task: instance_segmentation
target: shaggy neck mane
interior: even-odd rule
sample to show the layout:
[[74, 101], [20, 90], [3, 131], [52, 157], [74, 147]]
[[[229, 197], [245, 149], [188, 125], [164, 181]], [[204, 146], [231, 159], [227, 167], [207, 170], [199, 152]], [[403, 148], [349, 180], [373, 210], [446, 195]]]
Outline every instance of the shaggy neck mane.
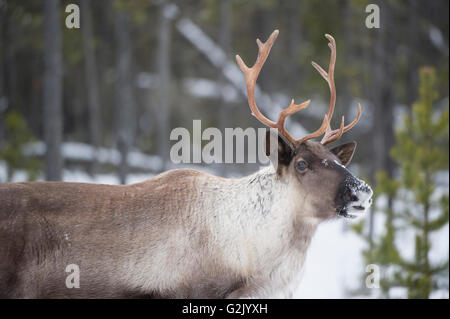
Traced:
[[252, 175], [237, 179], [229, 179], [227, 188], [218, 188], [219, 191], [212, 204], [220, 218], [211, 224], [217, 226], [218, 243], [227, 243], [228, 247], [222, 247], [231, 257], [235, 257], [236, 266], [245, 270], [246, 274], [255, 278], [259, 276], [277, 278], [277, 284], [282, 284], [284, 288], [291, 283], [295, 287], [295, 276], [299, 274], [305, 258], [307, 249], [318, 223], [315, 219], [306, 217], [302, 212], [302, 205], [292, 201], [290, 182], [281, 178], [276, 173], [273, 167], [269, 166], [260, 170]]
[[[281, 177], [276, 173], [274, 168], [271, 165], [262, 169], [251, 175], [238, 179], [232, 179], [228, 188], [226, 188], [226, 195], [228, 199], [232, 198], [236, 199], [231, 204], [227, 201], [228, 208], [224, 208], [231, 217], [236, 219], [242, 227], [240, 231], [253, 231], [266, 238], [273, 240], [271, 245], [284, 244], [288, 241], [295, 246], [296, 239], [301, 239], [302, 243], [297, 243], [302, 247], [306, 244], [305, 240], [311, 236], [319, 222], [317, 219], [311, 216], [301, 199], [301, 195], [295, 193], [295, 188], [290, 186], [291, 181]], [[284, 247], [292, 248], [291, 244]], [[259, 241], [264, 240], [259, 237]]]

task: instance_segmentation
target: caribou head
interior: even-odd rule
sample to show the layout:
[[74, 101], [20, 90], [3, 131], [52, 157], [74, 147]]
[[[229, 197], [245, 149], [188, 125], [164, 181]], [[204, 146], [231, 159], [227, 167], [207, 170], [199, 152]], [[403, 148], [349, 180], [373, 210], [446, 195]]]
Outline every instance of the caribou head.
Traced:
[[[266, 142], [266, 153], [272, 161], [281, 180], [289, 180], [290, 185], [295, 189], [302, 206], [310, 208], [301, 212], [310, 211], [312, 216], [323, 220], [338, 216], [350, 218], [355, 217], [355, 213], [364, 212], [371, 205], [372, 190], [365, 182], [358, 179], [346, 168], [352, 159], [357, 143], [351, 142], [328, 149], [327, 145], [339, 139], [343, 134], [351, 129], [359, 120], [362, 112], [360, 104], [358, 104], [358, 116], [346, 126], [343, 115], [338, 129], [331, 129], [330, 123], [334, 111], [336, 99], [336, 89], [334, 81], [334, 72], [336, 57], [336, 44], [334, 38], [328, 34], [324, 35], [329, 41], [328, 45], [331, 50], [331, 55], [328, 72], [316, 63], [312, 62], [313, 66], [328, 83], [330, 90], [330, 100], [328, 112], [324, 116], [321, 126], [315, 131], [296, 140], [285, 128], [285, 121], [287, 117], [305, 108], [310, 104], [310, 100], [297, 105], [292, 98], [290, 105], [281, 111], [277, 122], [268, 119], [260, 112], [255, 100], [255, 84], [261, 70], [279, 33], [276, 29], [264, 44], [257, 38], [258, 56], [253, 66], [249, 68], [237, 54], [236, 58], [237, 62], [245, 76], [249, 105], [253, 115], [261, 122], [277, 132], [268, 131]], [[323, 136], [320, 142], [311, 140]]]

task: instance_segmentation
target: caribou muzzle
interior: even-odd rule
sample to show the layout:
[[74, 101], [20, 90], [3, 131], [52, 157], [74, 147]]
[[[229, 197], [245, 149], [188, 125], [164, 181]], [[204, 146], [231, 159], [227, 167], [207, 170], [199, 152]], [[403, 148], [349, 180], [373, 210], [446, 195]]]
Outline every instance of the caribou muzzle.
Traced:
[[336, 211], [338, 215], [343, 217], [350, 218], [355, 218], [357, 214], [365, 212], [372, 204], [372, 198], [373, 192], [370, 186], [363, 181], [356, 178], [347, 170], [343, 181], [340, 186], [335, 202], [336, 202]]

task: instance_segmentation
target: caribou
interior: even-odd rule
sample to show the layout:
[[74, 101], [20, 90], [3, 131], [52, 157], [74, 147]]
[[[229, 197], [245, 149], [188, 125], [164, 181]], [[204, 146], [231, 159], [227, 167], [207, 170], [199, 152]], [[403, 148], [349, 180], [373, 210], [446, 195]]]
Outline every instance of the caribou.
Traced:
[[[309, 244], [320, 223], [340, 217], [351, 218], [364, 212], [371, 204], [372, 190], [365, 182], [355, 177], [346, 169], [355, 151], [356, 141], [328, 149], [327, 145], [337, 140], [357, 123], [361, 115], [361, 107], [358, 103], [358, 116], [349, 124], [345, 125], [343, 116], [339, 128], [332, 130], [330, 123], [335, 108], [336, 94], [334, 76], [336, 45], [333, 37], [326, 34], [331, 52], [330, 64], [327, 72], [313, 61], [313, 66], [328, 83], [331, 94], [329, 108], [318, 130], [296, 140], [285, 128], [285, 118], [309, 106], [310, 100], [300, 104], [292, 103], [279, 114], [277, 122], [271, 121], [260, 112], [255, 100], [255, 83], [278, 34], [276, 29], [264, 44], [257, 39], [258, 56], [251, 69], [236, 55], [237, 63], [245, 75], [249, 106], [253, 115], [267, 127], [265, 151], [272, 164], [251, 175], [241, 178], [222, 178], [191, 169], [177, 169], [168, 171], [142, 182], [123, 186], [60, 182], [0, 183], [0, 297], [5, 298], [278, 298], [291, 297], [298, 284]], [[67, 265], [77, 265], [79, 272], [79, 287], [67, 286]], [[320, 142], [313, 140], [323, 136]]]

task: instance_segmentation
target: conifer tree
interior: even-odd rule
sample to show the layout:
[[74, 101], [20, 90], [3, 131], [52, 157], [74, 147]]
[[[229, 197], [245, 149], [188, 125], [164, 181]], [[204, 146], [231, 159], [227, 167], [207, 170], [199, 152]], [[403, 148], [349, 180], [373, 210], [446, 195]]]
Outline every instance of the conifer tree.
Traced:
[[[390, 179], [385, 172], [379, 172], [377, 176], [376, 199], [387, 198], [393, 203], [380, 210], [385, 215], [385, 225], [382, 236], [373, 239], [369, 246], [373, 247], [363, 253], [368, 264], [376, 264], [381, 267], [381, 276], [380, 287], [385, 296], [389, 298], [390, 288], [401, 287], [407, 288], [409, 298], [428, 298], [433, 290], [444, 288], [448, 290], [448, 252], [437, 265], [431, 263], [429, 255], [431, 248], [430, 235], [449, 223], [449, 201], [448, 188], [438, 188], [436, 176], [443, 172], [448, 172], [449, 164], [448, 138], [449, 134], [449, 109], [439, 110], [436, 104], [437, 98], [435, 69], [430, 68], [421, 68], [420, 73], [419, 100], [412, 106], [412, 112], [405, 117], [403, 125], [396, 133], [396, 143], [391, 151], [391, 155], [398, 165], [398, 178]], [[399, 248], [398, 234], [405, 230], [413, 230], [415, 238], [414, 244], [414, 258], [407, 258], [402, 253], [403, 245]], [[362, 225], [356, 225], [355, 229], [362, 235]]]
[[36, 141], [25, 120], [19, 112], [11, 111], [6, 115], [5, 122], [6, 140], [2, 143], [0, 143], [0, 161], [5, 161], [7, 168], [7, 175], [5, 181], [0, 180], [0, 182], [7, 182], [11, 180], [16, 170], [24, 170], [27, 174], [27, 179], [31, 181], [35, 180], [39, 171], [41, 168], [41, 161], [36, 158], [28, 156], [24, 152], [25, 145]]

